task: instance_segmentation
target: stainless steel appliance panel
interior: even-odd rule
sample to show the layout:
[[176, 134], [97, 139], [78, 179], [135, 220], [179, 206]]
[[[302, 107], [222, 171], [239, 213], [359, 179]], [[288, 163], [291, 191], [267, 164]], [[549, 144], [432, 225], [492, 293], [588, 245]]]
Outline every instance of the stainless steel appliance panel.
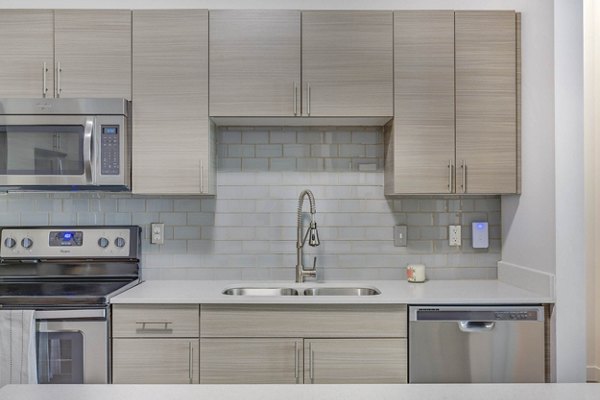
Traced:
[[[0, 184], [5, 190], [66, 189], [85, 189], [128, 190], [131, 182], [131, 129], [128, 120], [128, 102], [124, 100], [75, 100], [67, 101], [55, 99], [38, 101], [12, 99], [0, 101]], [[109, 111], [116, 112], [112, 115], [104, 114]], [[84, 110], [90, 113], [81, 114]]]
[[38, 383], [67, 384], [80, 384], [85, 383], [100, 384], [109, 382], [108, 335], [109, 326], [105, 309], [93, 309], [89, 310], [74, 310], [36, 311], [36, 331], [38, 367]]
[[409, 307], [409, 383], [529, 383], [544, 382], [545, 374], [544, 319], [542, 307], [424, 307]]

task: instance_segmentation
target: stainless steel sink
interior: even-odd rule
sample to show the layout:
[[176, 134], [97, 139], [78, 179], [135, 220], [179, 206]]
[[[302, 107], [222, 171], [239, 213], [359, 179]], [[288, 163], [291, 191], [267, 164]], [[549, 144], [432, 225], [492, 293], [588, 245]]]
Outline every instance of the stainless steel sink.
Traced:
[[236, 288], [231, 288], [227, 289], [222, 292], [224, 295], [241, 296], [296, 296], [299, 294], [297, 290], [292, 288], [259, 288], [241, 287]]
[[354, 287], [320, 287], [316, 288], [309, 288], [304, 290], [303, 295], [308, 296], [367, 296], [378, 295], [382, 292], [374, 288]]

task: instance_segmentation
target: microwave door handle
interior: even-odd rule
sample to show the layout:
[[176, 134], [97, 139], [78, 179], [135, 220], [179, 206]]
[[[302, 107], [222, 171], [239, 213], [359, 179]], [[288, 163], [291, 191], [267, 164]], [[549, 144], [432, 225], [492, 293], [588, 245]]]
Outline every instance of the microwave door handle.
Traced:
[[93, 142], [94, 118], [88, 118], [85, 123], [84, 130], [83, 154], [84, 164], [84, 170], [87, 184], [91, 184], [94, 183], [95, 178], [93, 162], [92, 156], [93, 152]]

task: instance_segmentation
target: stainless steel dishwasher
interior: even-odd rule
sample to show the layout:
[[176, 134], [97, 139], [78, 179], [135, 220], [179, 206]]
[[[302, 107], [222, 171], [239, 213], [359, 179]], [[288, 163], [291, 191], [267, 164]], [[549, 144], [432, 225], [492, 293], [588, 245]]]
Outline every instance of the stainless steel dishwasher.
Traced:
[[540, 306], [410, 306], [409, 310], [409, 383], [501, 383], [505, 382], [524, 383], [545, 382], [544, 308]]

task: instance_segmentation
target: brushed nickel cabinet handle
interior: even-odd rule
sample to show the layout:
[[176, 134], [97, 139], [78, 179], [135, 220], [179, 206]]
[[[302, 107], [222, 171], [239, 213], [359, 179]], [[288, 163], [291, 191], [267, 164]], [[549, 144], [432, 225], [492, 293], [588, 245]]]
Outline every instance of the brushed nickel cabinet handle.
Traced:
[[61, 71], [62, 73], [61, 63], [59, 62], [57, 62], [56, 73], [57, 78], [56, 81], [56, 97], [59, 98], [62, 91], [61, 84]]
[[297, 104], [298, 104], [297, 98], [298, 94], [298, 88], [296, 83], [294, 80], [293, 87], [294, 106], [294, 116], [297, 116], [298, 110]]
[[[136, 325], [141, 325], [141, 327], [136, 329], [136, 333], [169, 333], [169, 334], [173, 333], [173, 329], [168, 327], [173, 322], [151, 322], [148, 321], [144, 322], [136, 322]], [[152, 327], [158, 325], [160, 327]], [[148, 324], [150, 327], [147, 327]]]
[[461, 187], [462, 189], [462, 193], [466, 193], [466, 172], [467, 166], [465, 160], [462, 160], [461, 162], [462, 176], [462, 183]]
[[314, 353], [312, 349], [312, 344], [309, 344], [309, 376], [311, 383], [314, 383]]
[[311, 93], [310, 89], [310, 85], [311, 84], [307, 83], [307, 115], [310, 116], [311, 111], [310, 111]]
[[296, 340], [294, 350], [294, 362], [295, 376], [295, 380], [297, 384], [298, 382], [299, 375], [298, 362], [298, 343]]
[[189, 383], [192, 384], [193, 366], [192, 368], [193, 360], [193, 351], [192, 344], [190, 341], [188, 344], [188, 373]]
[[47, 71], [48, 73], [47, 63], [45, 62], [43, 62], [43, 85], [42, 96], [44, 99], [47, 95], [48, 90], [47, 83]]
[[204, 170], [203, 161], [201, 158], [200, 163], [200, 193], [204, 193], [203, 186], [204, 188], [204, 179], [203, 174], [204, 176]]
[[448, 177], [448, 193], [452, 193], [452, 179], [453, 171], [452, 164], [452, 160], [449, 160], [448, 167], [449, 176]]

